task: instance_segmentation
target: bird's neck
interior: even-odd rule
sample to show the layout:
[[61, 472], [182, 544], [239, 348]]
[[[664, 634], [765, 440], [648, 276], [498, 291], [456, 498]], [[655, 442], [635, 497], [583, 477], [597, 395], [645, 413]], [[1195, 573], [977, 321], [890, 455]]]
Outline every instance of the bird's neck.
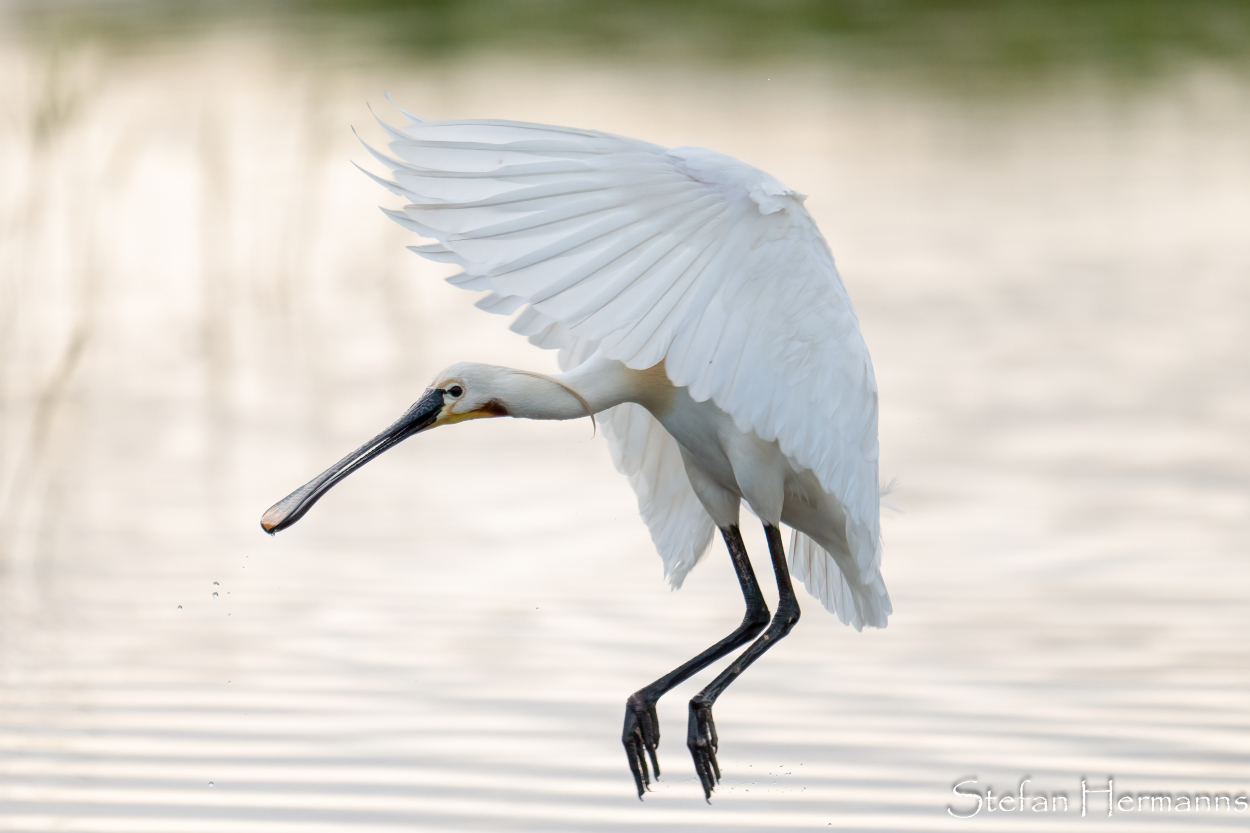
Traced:
[[521, 372], [515, 373], [509, 381], [511, 389], [506, 405], [509, 415], [514, 417], [543, 420], [564, 420], [582, 418], [626, 402], [638, 401], [641, 393], [636, 377], [639, 372], [630, 370], [619, 362], [593, 357], [567, 373], [551, 376]]

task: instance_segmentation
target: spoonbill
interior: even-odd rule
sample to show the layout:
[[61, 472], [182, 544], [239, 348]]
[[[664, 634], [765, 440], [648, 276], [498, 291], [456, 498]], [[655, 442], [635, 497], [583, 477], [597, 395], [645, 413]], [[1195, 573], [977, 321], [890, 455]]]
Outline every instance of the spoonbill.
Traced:
[[[393, 178], [368, 175], [410, 203], [385, 213], [429, 242], [409, 247], [422, 257], [462, 267], [451, 284], [486, 293], [476, 305], [492, 313], [517, 314], [510, 327], [539, 347], [559, 350], [559, 376], [469, 362], [448, 366], [394, 424], [265, 512], [260, 524], [270, 535], [298, 521], [335, 483], [401, 441], [436, 427], [492, 416], [556, 421], [597, 416], [617, 468], [628, 477], [671, 586], [678, 588], [720, 530], [745, 600], [745, 616], [734, 632], [627, 698], [622, 741], [640, 799], [659, 773], [657, 700], [667, 691], [745, 644], [746, 649], [689, 702], [687, 742], [706, 800], [720, 780], [713, 705], [728, 686], [791, 629], [801, 617], [791, 575], [846, 625], [885, 627], [892, 608], [881, 574], [878, 395], [871, 359], [830, 250], [799, 195], [769, 174], [721, 153], [694, 147], [672, 148], [597, 131], [502, 120], [427, 121], [400, 109], [408, 123], [398, 129], [383, 122], [394, 158], [366, 146]], [[742, 502], [762, 521], [779, 592], [778, 608], [771, 618], [739, 531]], [[787, 561], [780, 525], [792, 528]]]

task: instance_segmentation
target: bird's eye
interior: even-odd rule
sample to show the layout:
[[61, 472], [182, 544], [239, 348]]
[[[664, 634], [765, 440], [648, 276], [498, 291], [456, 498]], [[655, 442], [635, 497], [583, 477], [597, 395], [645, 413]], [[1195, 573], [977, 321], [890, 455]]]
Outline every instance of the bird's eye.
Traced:
[[463, 395], [463, 388], [458, 385], [454, 385], [449, 387], [446, 392], [453, 397], [457, 398]]

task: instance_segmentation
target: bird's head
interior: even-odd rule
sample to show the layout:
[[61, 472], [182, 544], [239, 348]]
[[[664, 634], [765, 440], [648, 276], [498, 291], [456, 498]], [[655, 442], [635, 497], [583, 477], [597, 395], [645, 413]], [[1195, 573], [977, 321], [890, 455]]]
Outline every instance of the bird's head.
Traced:
[[261, 520], [261, 526], [268, 533], [273, 534], [294, 524], [331, 488], [348, 475], [385, 451], [410, 437], [436, 427], [486, 417], [513, 416], [534, 417], [555, 388], [562, 389], [590, 414], [592, 409], [579, 394], [565, 384], [546, 375], [483, 364], [467, 362], [456, 364], [439, 373], [417, 401], [395, 422], [381, 433], [267, 510]]
[[504, 401], [512, 398], [510, 378], [514, 372], [507, 368], [471, 362], [454, 364], [436, 375], [433, 381], [417, 404], [427, 398], [431, 400], [430, 408], [437, 402], [440, 406], [428, 428], [472, 419], [511, 415]]

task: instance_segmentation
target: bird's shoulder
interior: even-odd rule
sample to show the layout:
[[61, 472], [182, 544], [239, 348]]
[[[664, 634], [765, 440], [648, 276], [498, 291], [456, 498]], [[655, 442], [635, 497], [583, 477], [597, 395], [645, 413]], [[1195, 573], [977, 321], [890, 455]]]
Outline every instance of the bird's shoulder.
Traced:
[[692, 179], [721, 190], [729, 198], [746, 198], [757, 204], [760, 214], [767, 215], [801, 206], [806, 196], [788, 187], [771, 174], [726, 154], [700, 147], [684, 146], [668, 150], [666, 154], [676, 169]]

